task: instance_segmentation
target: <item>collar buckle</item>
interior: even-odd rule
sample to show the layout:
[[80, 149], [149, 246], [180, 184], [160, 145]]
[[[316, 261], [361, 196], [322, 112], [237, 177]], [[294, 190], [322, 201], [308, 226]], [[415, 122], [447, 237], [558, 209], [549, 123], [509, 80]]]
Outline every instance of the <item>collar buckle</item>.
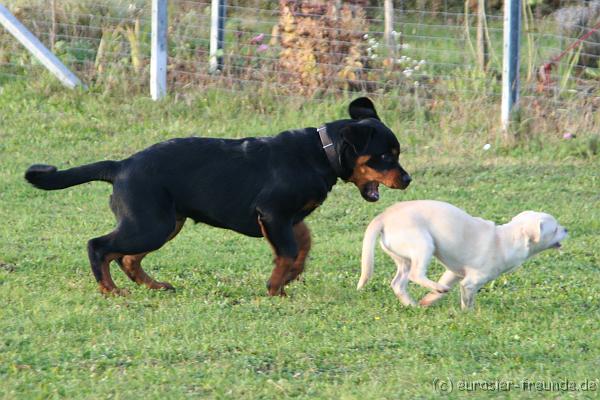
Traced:
[[326, 126], [324, 125], [317, 129], [321, 142], [323, 150], [324, 150], [330, 164], [333, 169], [338, 177], [340, 177], [342, 173], [342, 169], [337, 151], [336, 151], [332, 141], [327, 132]]

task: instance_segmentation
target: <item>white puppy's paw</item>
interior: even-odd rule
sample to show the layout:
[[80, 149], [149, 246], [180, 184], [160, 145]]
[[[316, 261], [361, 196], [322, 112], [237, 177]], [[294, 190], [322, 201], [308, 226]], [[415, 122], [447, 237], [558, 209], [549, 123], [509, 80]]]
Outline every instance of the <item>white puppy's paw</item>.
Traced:
[[428, 307], [432, 305], [445, 296], [444, 295], [444, 294], [437, 292], [431, 292], [427, 294], [419, 301], [419, 305], [422, 307]]
[[419, 301], [419, 306], [424, 307], [428, 307], [432, 305], [437, 299], [432, 298], [430, 297], [432, 296], [428, 295]]

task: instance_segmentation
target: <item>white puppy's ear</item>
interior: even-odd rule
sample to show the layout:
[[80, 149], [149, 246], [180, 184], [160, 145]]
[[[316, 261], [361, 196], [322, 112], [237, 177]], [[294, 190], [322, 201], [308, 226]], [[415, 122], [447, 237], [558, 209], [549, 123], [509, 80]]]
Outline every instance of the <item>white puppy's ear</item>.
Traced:
[[543, 221], [539, 220], [535, 220], [537, 221], [532, 221], [524, 226], [522, 229], [524, 234], [529, 240], [530, 242], [537, 243], [540, 241], [543, 227]]

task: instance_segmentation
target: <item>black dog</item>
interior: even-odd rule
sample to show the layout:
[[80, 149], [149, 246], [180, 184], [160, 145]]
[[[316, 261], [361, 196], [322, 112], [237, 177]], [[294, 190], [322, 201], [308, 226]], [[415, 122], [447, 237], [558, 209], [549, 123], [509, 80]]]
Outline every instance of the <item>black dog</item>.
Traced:
[[267, 285], [269, 295], [284, 294], [283, 287], [302, 273], [311, 242], [310, 233], [303, 219], [322, 203], [338, 178], [353, 182], [366, 201], [377, 201], [379, 182], [389, 187], [405, 189], [412, 180], [398, 162], [400, 147], [395, 135], [379, 119], [372, 102], [366, 98], [358, 98], [349, 105], [351, 119], [334, 121], [318, 129], [310, 128], [283, 132], [273, 137], [240, 139], [180, 138], [156, 144], [121, 161], [103, 161], [61, 171], [50, 165], [32, 165], [25, 173], [25, 179], [38, 188], [49, 190], [61, 189], [91, 181], [105, 181], [113, 184], [110, 206], [117, 219], [117, 228], [109, 234], [92, 239], [87, 244], [92, 270], [102, 292], [120, 294], [110, 275], [109, 265], [114, 259], [131, 280], [154, 289], [174, 289], [170, 284], [155, 281], [144, 272], [140, 264], [145, 254], [158, 249], [179, 232], [186, 218], [256, 237], [265, 237], [271, 245], [275, 256], [275, 268]]

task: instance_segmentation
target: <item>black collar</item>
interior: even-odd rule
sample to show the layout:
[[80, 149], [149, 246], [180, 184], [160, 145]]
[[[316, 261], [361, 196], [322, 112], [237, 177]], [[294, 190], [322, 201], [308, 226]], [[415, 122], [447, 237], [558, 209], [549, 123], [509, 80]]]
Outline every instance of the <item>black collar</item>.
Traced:
[[326, 126], [324, 125], [317, 129], [322, 145], [323, 150], [324, 150], [330, 164], [333, 169], [338, 177], [342, 177], [342, 168], [338, 154], [331, 139], [327, 133]]

